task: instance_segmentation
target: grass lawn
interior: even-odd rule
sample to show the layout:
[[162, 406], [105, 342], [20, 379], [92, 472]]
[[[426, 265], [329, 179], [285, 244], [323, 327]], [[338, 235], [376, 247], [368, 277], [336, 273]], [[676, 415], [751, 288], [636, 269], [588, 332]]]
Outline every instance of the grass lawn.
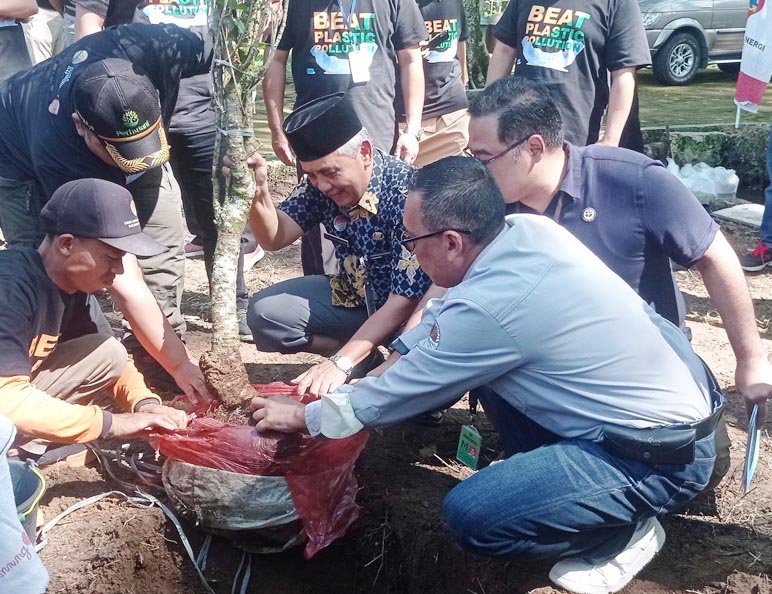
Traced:
[[[640, 113], [641, 124], [645, 127], [656, 127], [669, 125], [724, 124], [734, 122], [736, 109], [733, 99], [736, 85], [736, 75], [722, 73], [715, 65], [699, 72], [691, 84], [684, 86], [666, 86], [658, 84], [654, 79], [651, 69], [645, 69], [638, 72]], [[772, 123], [772, 90], [768, 90], [758, 113], [741, 112], [741, 123]]]

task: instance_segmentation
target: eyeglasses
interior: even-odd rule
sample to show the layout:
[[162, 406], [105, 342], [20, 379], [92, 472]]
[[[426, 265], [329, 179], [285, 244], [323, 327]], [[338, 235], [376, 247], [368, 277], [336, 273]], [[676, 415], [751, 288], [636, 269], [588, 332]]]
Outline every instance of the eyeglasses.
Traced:
[[487, 167], [487, 166], [507, 153], [523, 143], [530, 138], [530, 135], [517, 142], [510, 145], [502, 151], [495, 155], [489, 158], [485, 159], [481, 159], [476, 156], [469, 148], [465, 148], [463, 152], [465, 156], [477, 159], [480, 163]]
[[415, 242], [424, 239], [440, 235], [448, 231], [455, 231], [455, 232], [467, 235], [471, 233], [470, 231], [458, 229], [445, 229], [414, 237], [410, 237], [407, 232], [403, 232], [403, 238], [399, 243], [405, 247], [410, 253], [413, 253], [415, 248]]

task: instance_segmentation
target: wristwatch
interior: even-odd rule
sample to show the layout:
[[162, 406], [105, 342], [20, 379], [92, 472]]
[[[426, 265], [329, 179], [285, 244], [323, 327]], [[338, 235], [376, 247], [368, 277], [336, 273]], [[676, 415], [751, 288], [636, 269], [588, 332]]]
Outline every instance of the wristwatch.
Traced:
[[347, 357], [339, 354], [336, 354], [329, 357], [329, 360], [334, 363], [335, 366], [347, 376], [349, 376], [353, 370], [354, 366], [353, 362]]
[[406, 125], [405, 128], [400, 133], [413, 136], [420, 142], [422, 138], [424, 132], [423, 128], [411, 129]]

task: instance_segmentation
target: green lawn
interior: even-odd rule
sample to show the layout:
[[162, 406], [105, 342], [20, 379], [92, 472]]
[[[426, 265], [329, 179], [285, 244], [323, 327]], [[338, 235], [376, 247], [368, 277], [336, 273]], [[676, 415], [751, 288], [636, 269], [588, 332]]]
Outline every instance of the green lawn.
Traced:
[[[736, 85], [736, 75], [722, 73], [715, 65], [699, 72], [691, 84], [684, 86], [663, 86], [656, 82], [650, 69], [638, 71], [640, 114], [642, 126], [647, 127], [706, 124], [725, 124], [734, 122], [736, 109], [733, 99]], [[767, 123], [772, 121], [772, 88], [765, 95], [758, 113], [742, 112], [741, 123]]]

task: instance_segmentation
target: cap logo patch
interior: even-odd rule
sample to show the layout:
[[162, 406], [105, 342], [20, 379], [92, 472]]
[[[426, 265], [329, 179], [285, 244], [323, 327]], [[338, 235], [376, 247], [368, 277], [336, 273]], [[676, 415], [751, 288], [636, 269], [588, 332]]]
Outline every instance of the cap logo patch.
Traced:
[[135, 111], [129, 110], [124, 113], [122, 118], [124, 125], [128, 128], [134, 128], [138, 126], [139, 122], [139, 117]]
[[126, 130], [116, 130], [116, 136], [120, 138], [130, 137], [146, 130], [150, 127], [151, 123], [147, 120], [140, 124], [140, 119], [138, 114], [132, 110], [127, 110], [122, 117], [122, 122]]
[[88, 52], [85, 50], [78, 50], [73, 56], [72, 60], [72, 64], [75, 65], [79, 64], [85, 61], [88, 57]]
[[592, 222], [596, 219], [597, 215], [596, 210], [593, 208], [589, 207], [584, 209], [581, 216], [583, 221], [588, 223]]

